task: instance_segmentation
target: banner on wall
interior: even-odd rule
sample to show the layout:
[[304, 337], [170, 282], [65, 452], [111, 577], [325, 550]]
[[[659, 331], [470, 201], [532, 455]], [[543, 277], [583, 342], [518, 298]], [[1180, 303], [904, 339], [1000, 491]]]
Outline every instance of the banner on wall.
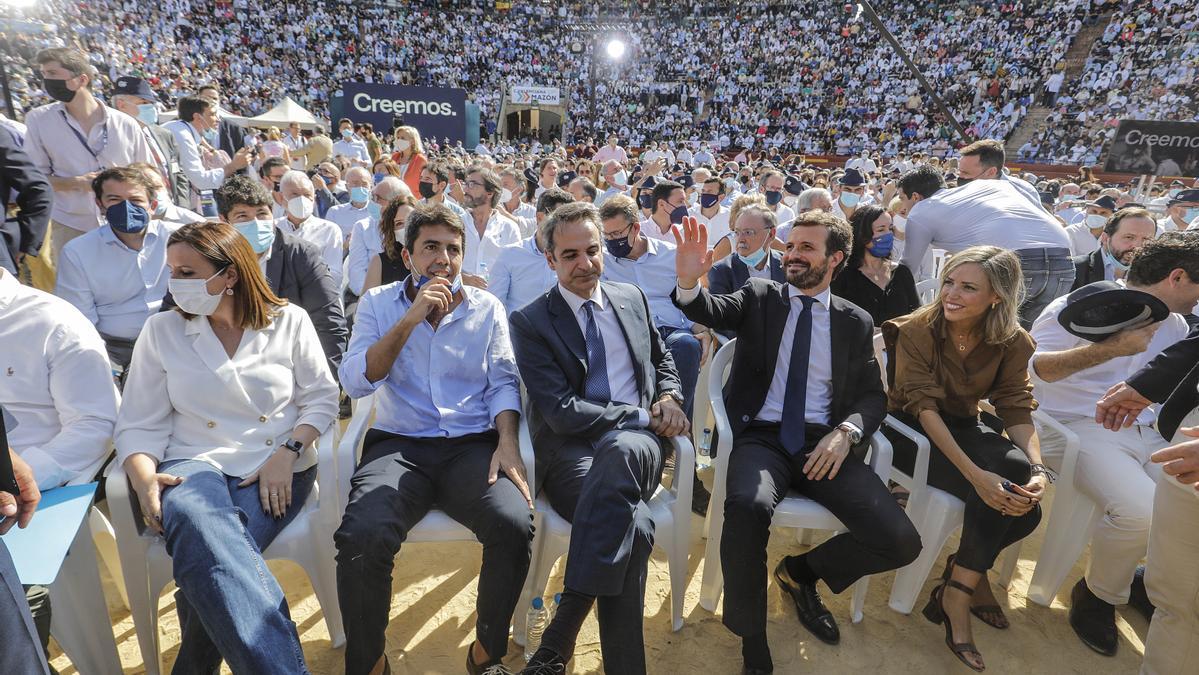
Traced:
[[540, 86], [513, 86], [510, 91], [510, 99], [512, 103], [519, 105], [560, 105], [560, 91], [558, 87]]
[[1109, 149], [1105, 171], [1160, 176], [1176, 176], [1199, 177], [1199, 122], [1185, 122], [1133, 120], [1122, 120]]
[[458, 88], [424, 87], [347, 81], [331, 97], [332, 123], [335, 127], [339, 118], [346, 117], [357, 123], [369, 121], [379, 134], [390, 130], [399, 124], [416, 127], [422, 138], [448, 139], [452, 142], [466, 140], [466, 92]]

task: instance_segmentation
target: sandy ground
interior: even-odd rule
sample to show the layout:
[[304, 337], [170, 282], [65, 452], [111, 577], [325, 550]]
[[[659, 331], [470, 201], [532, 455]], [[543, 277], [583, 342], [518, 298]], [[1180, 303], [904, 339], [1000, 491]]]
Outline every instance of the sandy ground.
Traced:
[[[899, 615], [886, 605], [894, 574], [872, 577], [863, 622], [853, 626], [848, 619], [850, 592], [835, 597], [826, 590], [823, 597], [840, 624], [843, 642], [834, 648], [817, 641], [799, 623], [794, 610], [771, 581], [768, 606], [769, 636], [777, 673], [969, 673], [945, 648], [942, 630], [918, 614], [934, 582], [930, 578], [912, 616]], [[396, 674], [460, 673], [473, 633], [477, 575], [481, 546], [469, 543], [409, 545], [397, 558], [387, 652]], [[1115, 658], [1102, 657], [1082, 645], [1067, 623], [1068, 590], [1082, 574], [1086, 559], [1080, 560], [1050, 609], [1031, 603], [1025, 597], [1045, 524], [1025, 542], [1020, 564], [1009, 590], [995, 589], [1013, 625], [1003, 632], [974, 621], [975, 639], [992, 673], [1135, 673], [1139, 667], [1148, 623], [1134, 611], [1118, 611], [1119, 653]], [[693, 517], [689, 578], [684, 610], [686, 624], [678, 634], [670, 631], [669, 584], [665, 554], [659, 549], [651, 560], [645, 606], [645, 630], [649, 673], [741, 673], [740, 644], [715, 615], [698, 606], [704, 547], [701, 518]], [[332, 649], [318, 604], [303, 570], [288, 562], [272, 562], [270, 567], [281, 581], [299, 630], [308, 666], [314, 674], [343, 674], [343, 651]], [[131, 617], [106, 576], [104, 588], [125, 674], [145, 673]], [[602, 673], [598, 627], [593, 614], [584, 625], [570, 673]], [[161, 597], [164, 661], [169, 669], [177, 653], [179, 636], [172, 585]], [[769, 564], [772, 569], [779, 557], [801, 551], [793, 530], [777, 529], [772, 535]], [[52, 664], [64, 675], [76, 674], [68, 659], [52, 644]], [[511, 642], [506, 663], [516, 671], [522, 663], [520, 647]], [[561, 590], [563, 565], [559, 564], [547, 593]], [[957, 548], [955, 537], [946, 550]]]

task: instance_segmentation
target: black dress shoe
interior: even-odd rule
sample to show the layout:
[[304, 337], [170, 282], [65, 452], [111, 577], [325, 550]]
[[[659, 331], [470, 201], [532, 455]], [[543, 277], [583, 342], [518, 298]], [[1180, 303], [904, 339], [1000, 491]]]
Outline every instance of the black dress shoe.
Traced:
[[519, 675], [565, 675], [567, 661], [551, 650], [542, 648], [536, 652], [525, 667], [520, 671]]
[[756, 668], [745, 665], [743, 665], [742, 675], [770, 675], [774, 672], [773, 669], [764, 669]]
[[511, 671], [502, 663], [502, 659], [493, 659], [481, 664], [475, 663], [472, 655], [474, 644], [473, 642], [467, 649], [466, 664], [466, 670], [469, 675], [512, 675]]
[[1130, 597], [1128, 602], [1128, 606], [1134, 609], [1143, 616], [1147, 621], [1151, 621], [1155, 610], [1154, 606], [1149, 599], [1147, 593], [1144, 580], [1145, 567], [1141, 565], [1137, 567], [1131, 587]]
[[1069, 611], [1069, 623], [1084, 644], [1096, 652], [1108, 656], [1114, 656], [1117, 651], [1118, 639], [1114, 616], [1115, 607], [1094, 595], [1088, 588], [1084, 579], [1080, 579], [1073, 589], [1071, 595], [1071, 607]]
[[691, 509], [693, 513], [702, 517], [706, 515], [711, 497], [710, 493], [696, 474], [693, 479], [693, 491]]
[[786, 568], [784, 560], [779, 563], [774, 572], [774, 577], [781, 588], [790, 595], [795, 604], [801, 623], [820, 640], [831, 645], [839, 644], [839, 630], [832, 615], [823, 603], [814, 584], [801, 583], [792, 579]]

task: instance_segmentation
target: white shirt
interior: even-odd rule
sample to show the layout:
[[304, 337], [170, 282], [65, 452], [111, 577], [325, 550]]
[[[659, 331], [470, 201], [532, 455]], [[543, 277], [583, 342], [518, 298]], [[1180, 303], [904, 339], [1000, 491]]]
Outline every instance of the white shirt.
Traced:
[[[784, 204], [780, 203], [775, 211], [776, 218], [779, 225], [787, 224], [792, 222], [796, 216], [795, 212], [789, 207]], [[736, 225], [730, 223], [729, 226]]]
[[488, 271], [492, 268], [501, 249], [505, 246], [519, 244], [521, 240], [520, 228], [515, 222], [492, 209], [481, 238], [470, 210], [465, 212], [466, 216], [463, 220], [466, 233], [466, 246], [463, 257], [462, 271], [474, 274], [480, 274], [482, 270], [481, 265], [486, 265]]
[[179, 225], [151, 219], [146, 231], [141, 249], [136, 251], [125, 245], [107, 225], [76, 238], [64, 247], [59, 262], [55, 294], [74, 305], [104, 335], [131, 340], [136, 339], [147, 319], [158, 312], [167, 291], [169, 275], [166, 265], [166, 246], [170, 235]]
[[[731, 231], [731, 225], [729, 221], [731, 210], [721, 205], [716, 213], [710, 219], [704, 216], [701, 209], [695, 209], [691, 211], [698, 222], [706, 226], [708, 238], [708, 243], [710, 248], [714, 248], [717, 243], [722, 239], [730, 235]], [[673, 241], [673, 234], [670, 239]]]
[[1099, 248], [1099, 239], [1092, 234], [1089, 227], [1085, 221], [1066, 226], [1065, 230], [1070, 240], [1070, 247], [1073, 255], [1077, 256], [1090, 254]]
[[221, 186], [225, 178], [224, 168], [206, 169], [203, 164], [200, 147], [201, 136], [190, 123], [180, 120], [176, 120], [162, 125], [174, 135], [178, 148], [180, 165], [192, 186], [194, 193], [204, 190], [213, 190]]
[[[1062, 422], [1080, 418], [1093, 418], [1097, 399], [1112, 386], [1125, 380], [1144, 366], [1163, 350], [1184, 338], [1188, 332], [1188, 325], [1180, 314], [1172, 313], [1166, 318], [1151, 340], [1145, 352], [1131, 356], [1119, 357], [1073, 374], [1055, 382], [1046, 382], [1038, 376], [1034, 359], [1046, 353], [1064, 351], [1090, 343], [1069, 333], [1059, 322], [1058, 317], [1068, 303], [1068, 296], [1061, 296], [1050, 303], [1033, 324], [1031, 334], [1036, 343], [1036, 350], [1028, 371], [1040, 409]], [[1140, 413], [1136, 422], [1147, 427], [1155, 422], [1157, 406], [1150, 406]]]
[[[115, 433], [118, 464], [134, 453], [146, 453], [161, 462], [178, 459], [199, 459], [215, 466], [228, 476], [245, 477], [257, 471], [298, 425], [309, 424], [323, 434], [338, 415], [338, 392], [318, 337], [305, 309], [288, 303], [263, 330], [246, 329], [234, 356], [230, 358], [205, 317], [186, 320], [175, 310], [150, 317], [136, 345]], [[301, 471], [316, 463], [315, 452], [310, 448], [295, 462], [294, 471]]]
[[315, 244], [322, 251], [322, 258], [328, 266], [336, 287], [340, 288], [342, 283], [344, 239], [341, 229], [335, 224], [327, 220], [319, 218], [313, 215], [296, 227], [286, 216], [276, 220], [275, 225], [282, 231]]
[[[816, 296], [812, 308], [812, 322], [805, 404], [805, 422], [826, 425], [830, 425], [832, 385], [831, 346], [831, 320], [828, 306], [831, 298], [831, 291], [827, 288]], [[765, 400], [755, 419], [766, 422], [781, 422], [787, 382], [797, 321], [804, 304], [798, 297], [804, 294], [791, 284], [784, 284], [790, 300], [790, 307], [779, 345], [777, 362]], [[693, 289], [677, 288], [676, 295], [680, 304], [687, 304], [699, 295], [698, 283]]]
[[570, 307], [585, 341], [587, 334], [587, 316], [584, 305], [589, 299], [597, 304], [592, 310], [596, 326], [603, 340], [605, 349], [605, 362], [612, 401], [637, 406], [641, 403], [636, 384], [634, 368], [629, 348], [618, 318], [602, 292], [602, 283], [596, 284], [590, 298], [583, 298], [568, 290], [559, 283], [558, 290]]
[[382, 252], [383, 248], [382, 237], [377, 225], [371, 217], [355, 222], [349, 242], [349, 251], [345, 262], [348, 287], [355, 295], [362, 295], [366, 275], [372, 258]]
[[366, 204], [361, 208], [354, 207], [352, 203], [348, 202], [344, 204], [337, 204], [329, 208], [325, 215], [325, 219], [331, 221], [339, 227], [345, 238], [351, 238], [356, 224], [364, 220], [370, 220], [370, 213]]
[[162, 220], [182, 225], [206, 221], [208, 219], [186, 208], [172, 204], [166, 207]]
[[488, 278], [488, 290], [502, 302], [509, 313], [521, 308], [543, 294], [557, 282], [557, 275], [549, 266], [542, 251], [537, 248], [534, 237], [530, 236], [517, 245], [503, 247], [497, 256]]
[[[518, 200], [518, 207], [514, 210], [509, 209], [509, 212], [513, 215], [523, 237], [531, 236], [535, 233], [537, 228], [536, 217], [536, 210], [535, 205]], [[506, 209], [508, 209], [507, 205], [500, 204]]]
[[666, 232], [662, 233], [659, 226], [651, 217], [640, 222], [641, 233], [648, 238], [673, 244], [675, 244], [675, 240], [672, 232], [672, 228], [668, 228]]
[[1012, 250], [1051, 248], [1070, 249], [1070, 240], [1063, 227], [1044, 209], [1028, 200], [1009, 180], [975, 180], [963, 186], [939, 191], [929, 198], [919, 201], [912, 207], [907, 219], [905, 248], [901, 262], [911, 269], [917, 269], [929, 245], [954, 253], [975, 245], [988, 244]]
[[1186, 223], [1179, 225], [1171, 215], [1168, 215], [1157, 221], [1157, 234], [1159, 235], [1165, 232], [1181, 231], [1185, 231], [1188, 226]]
[[332, 148], [334, 157], [338, 156], [342, 156], [352, 161], [357, 161], [365, 164], [370, 162], [369, 152], [366, 143], [355, 136], [348, 141], [343, 139], [334, 142]]
[[[47, 176], [67, 178], [139, 162], [155, 165], [153, 156], [137, 120], [120, 111], [101, 105], [102, 118], [85, 134], [78, 121], [67, 112], [65, 104], [57, 102], [33, 109], [26, 114], [27, 133], [22, 146], [33, 164]], [[101, 225], [100, 216], [90, 185], [79, 190], [55, 191], [51, 215], [53, 221], [83, 232], [94, 230]]]
[[31, 466], [40, 489], [49, 489], [70, 482], [105, 455], [117, 415], [118, 399], [105, 346], [93, 325], [69, 303], [47, 293], [19, 284], [15, 277], [0, 268], [0, 405], [18, 421], [18, 427], [8, 430], [8, 444]]

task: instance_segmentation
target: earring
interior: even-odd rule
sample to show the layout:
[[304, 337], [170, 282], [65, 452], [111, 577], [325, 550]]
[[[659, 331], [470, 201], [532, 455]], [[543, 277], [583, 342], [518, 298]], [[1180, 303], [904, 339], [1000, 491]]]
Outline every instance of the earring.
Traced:
[[992, 303], [991, 308], [993, 310], [996, 308], [998, 303], [996, 302], [997, 303]]
[[225, 291], [226, 296], [227, 295], [231, 296], [235, 293], [231, 287], [227, 287]]

